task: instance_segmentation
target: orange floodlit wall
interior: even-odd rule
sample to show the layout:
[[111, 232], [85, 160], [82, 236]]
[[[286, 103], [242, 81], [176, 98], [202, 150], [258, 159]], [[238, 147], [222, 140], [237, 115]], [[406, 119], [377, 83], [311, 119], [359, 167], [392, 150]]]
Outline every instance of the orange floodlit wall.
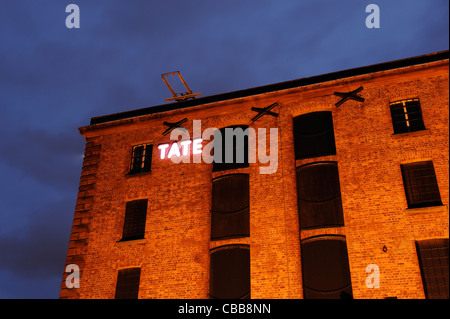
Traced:
[[[307, 297], [303, 265], [308, 243], [311, 238], [339, 238], [346, 245], [352, 297], [358, 299], [406, 298], [411, 299], [427, 297], [417, 245], [422, 241], [432, 239], [448, 239], [449, 171], [449, 95], [448, 58], [351, 76], [306, 85], [199, 104], [189, 107], [94, 124], [79, 129], [87, 141], [66, 264], [75, 264], [80, 268], [79, 288], [66, 286], [67, 271], [63, 274], [60, 298], [115, 298], [119, 271], [128, 268], [140, 268], [138, 298], [211, 298], [211, 256], [216, 250], [229, 245], [248, 248], [250, 261], [250, 298], [285, 298], [294, 299]], [[184, 118], [189, 118], [183, 126], [189, 132], [190, 140], [197, 138], [193, 131], [194, 120], [200, 120], [202, 129], [244, 125], [254, 129], [265, 128], [268, 146], [271, 128], [276, 128], [277, 154], [276, 170], [270, 174], [261, 174], [260, 167], [268, 165], [257, 160], [246, 167], [214, 171], [213, 164], [193, 161], [194, 154], [186, 152], [192, 158], [189, 163], [176, 163], [160, 156], [158, 145], [173, 145], [169, 135], [163, 135], [165, 121], [172, 123]], [[311, 163], [333, 163], [338, 172], [342, 218], [337, 224], [324, 227], [302, 227], [299, 216], [297, 169]], [[211, 239], [213, 180], [229, 174], [248, 174], [248, 197], [249, 234]], [[295, 118], [314, 112], [331, 112], [335, 146], [335, 154], [298, 158], [295, 149]], [[432, 161], [442, 205], [413, 208], [405, 192], [404, 164]], [[394, 135], [391, 103], [409, 99], [419, 99], [425, 129]], [[133, 240], [122, 240], [127, 202], [147, 199], [144, 237]], [[152, 144], [151, 169], [139, 174], [129, 174], [133, 146]], [[335, 92], [349, 92], [363, 86], [358, 94], [364, 101], [349, 99], [337, 107], [336, 103], [341, 99]], [[271, 110], [279, 116], [265, 115], [252, 122], [255, 112], [251, 108], [265, 108], [275, 102], [279, 103]], [[210, 141], [203, 139], [203, 148]]]

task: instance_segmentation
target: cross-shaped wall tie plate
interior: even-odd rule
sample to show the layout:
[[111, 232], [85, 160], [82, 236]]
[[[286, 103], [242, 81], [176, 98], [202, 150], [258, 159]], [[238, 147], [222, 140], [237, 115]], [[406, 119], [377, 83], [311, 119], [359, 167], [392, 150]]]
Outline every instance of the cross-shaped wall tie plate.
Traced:
[[338, 102], [334, 104], [336, 105], [334, 106], [338, 107], [348, 100], [352, 99], [353, 100], [361, 102], [363, 102], [366, 100], [365, 99], [358, 95], [356, 94], [363, 90], [363, 87], [361, 86], [355, 90], [348, 92], [343, 93], [341, 92], [334, 92], [334, 95], [336, 95], [343, 98]]

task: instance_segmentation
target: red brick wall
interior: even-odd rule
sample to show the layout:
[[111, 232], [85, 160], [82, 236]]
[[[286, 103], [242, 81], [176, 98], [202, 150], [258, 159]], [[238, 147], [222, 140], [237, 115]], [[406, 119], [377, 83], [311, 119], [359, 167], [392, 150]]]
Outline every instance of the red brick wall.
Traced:
[[101, 144], [101, 137], [86, 138], [86, 144], [83, 165], [81, 173], [78, 196], [76, 204], [73, 222], [65, 265], [63, 279], [61, 285], [60, 298], [80, 298], [80, 289], [76, 288], [67, 289], [66, 278], [73, 272], [65, 267], [69, 265], [74, 264], [78, 266], [80, 270], [79, 274], [80, 278], [80, 282], [84, 283], [84, 279], [83, 275], [85, 267], [85, 260], [89, 236], [90, 226], [93, 211], [92, 208], [95, 196], [96, 174], [100, 158]]
[[[65, 289], [63, 276], [61, 298], [114, 298], [118, 269], [135, 266], [141, 267], [140, 298], [209, 298], [209, 250], [218, 246], [237, 243], [250, 245], [252, 298], [303, 298], [302, 285], [300, 239], [323, 234], [346, 235], [354, 298], [425, 298], [414, 242], [418, 239], [448, 237], [448, 125], [449, 121], [448, 80], [448, 61], [354, 77], [297, 88], [130, 119], [81, 128], [81, 132], [87, 139], [86, 152], [68, 254], [67, 263], [79, 263], [82, 272], [80, 289]], [[192, 119], [202, 119], [202, 128], [244, 124], [254, 128], [278, 128], [278, 169], [275, 174], [263, 175], [259, 173], [259, 163], [250, 164], [248, 168], [212, 173], [211, 164], [179, 163], [159, 159], [157, 145], [170, 139], [161, 135], [164, 130], [163, 121], [174, 122], [185, 117], [190, 120], [184, 125], [192, 133]], [[299, 231], [295, 167], [303, 164], [323, 160], [338, 161], [345, 225], [341, 227]], [[211, 180], [218, 176], [237, 172], [250, 175], [250, 237], [210, 241]], [[337, 151], [336, 155], [296, 161], [294, 155], [292, 118], [305, 113], [324, 110], [332, 111]], [[400, 166], [403, 162], [433, 160], [444, 207], [418, 210], [407, 210]], [[389, 102], [419, 97], [421, 102], [426, 131], [393, 136]], [[126, 201], [148, 198], [148, 209], [145, 239], [120, 244]], [[150, 142], [154, 144], [151, 172], [128, 177], [132, 145]], [[332, 93], [352, 90], [360, 86], [365, 88], [360, 94], [366, 102], [349, 101], [337, 108], [333, 105], [340, 99]], [[369, 264], [377, 264], [380, 269], [380, 288], [367, 289], [365, 268]], [[265, 107], [275, 102], [280, 103], [273, 111], [279, 113], [280, 117], [265, 116], [252, 124], [251, 119], [255, 114], [250, 107]]]

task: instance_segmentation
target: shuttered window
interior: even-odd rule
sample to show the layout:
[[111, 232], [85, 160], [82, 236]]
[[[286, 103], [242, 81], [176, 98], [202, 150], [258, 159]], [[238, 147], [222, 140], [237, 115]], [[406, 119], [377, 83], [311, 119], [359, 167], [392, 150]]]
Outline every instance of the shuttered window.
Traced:
[[122, 241], [128, 240], [139, 239], [144, 238], [145, 232], [145, 226], [147, 210], [147, 198], [142, 200], [138, 200], [132, 201], [126, 203], [126, 208], [124, 221]]
[[210, 297], [214, 299], [250, 299], [250, 258], [249, 247], [244, 245], [229, 245], [227, 246], [223, 246], [212, 251], [211, 250], [210, 271]]
[[432, 161], [424, 161], [420, 162], [410, 163], [401, 165], [401, 168], [408, 208], [414, 208], [443, 205], [442, 203], [435, 173], [434, 166]]
[[149, 172], [151, 169], [151, 164], [153, 144], [142, 144], [140, 145], [133, 146], [132, 150], [132, 154], [131, 165], [129, 174], [136, 174], [145, 172]]
[[412, 132], [421, 130], [425, 130], [425, 126], [423, 121], [421, 107], [419, 99], [409, 99], [407, 100], [397, 101], [390, 104], [390, 108], [393, 126], [394, 130], [394, 134]]
[[117, 283], [116, 284], [115, 299], [137, 299], [139, 291], [140, 276], [141, 268], [128, 268], [126, 269], [122, 269], [118, 271]]
[[295, 158], [299, 159], [330, 155], [336, 154], [335, 142], [332, 116], [332, 112], [327, 111], [321, 112], [313, 112], [295, 117], [293, 121], [294, 127], [294, 136]]
[[[248, 153], [248, 130], [247, 132], [248, 126], [244, 125], [238, 125], [234, 126], [230, 126], [216, 131], [214, 137], [213, 171], [218, 171], [241, 168], [249, 166]], [[230, 147], [227, 147], [227, 138], [230, 142]]]
[[345, 239], [343, 236], [319, 236], [306, 239], [301, 241], [301, 253], [303, 280], [304, 296], [305, 299], [341, 299], [352, 298], [352, 289], [347, 250]]
[[211, 235], [211, 239], [217, 239], [229, 237], [238, 237], [249, 236], [249, 174], [230, 174], [214, 179], [212, 185]]
[[430, 240], [418, 241], [416, 244], [417, 252], [419, 260], [425, 293], [427, 299], [449, 299], [449, 239], [432, 239]]
[[298, 210], [300, 221], [300, 228], [304, 229], [306, 228], [325, 227], [342, 226], [344, 225], [340, 187], [337, 164], [336, 162], [319, 162], [302, 166], [296, 168], [297, 182]]

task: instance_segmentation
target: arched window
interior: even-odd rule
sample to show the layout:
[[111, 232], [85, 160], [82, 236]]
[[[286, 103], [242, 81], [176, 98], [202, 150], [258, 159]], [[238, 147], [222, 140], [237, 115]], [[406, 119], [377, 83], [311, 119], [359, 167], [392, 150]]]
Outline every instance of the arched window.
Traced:
[[214, 144], [213, 171], [218, 171], [241, 168], [249, 166], [248, 147], [249, 134], [248, 131], [248, 126], [244, 125], [237, 125], [218, 129], [214, 135]]
[[341, 196], [338, 172], [337, 162], [318, 162], [298, 167], [296, 168], [297, 182], [298, 207], [300, 222], [300, 228], [329, 227], [344, 225], [343, 217]]
[[210, 297], [214, 299], [250, 299], [250, 259], [249, 246], [245, 245], [228, 245], [226, 246], [222, 246], [211, 251], [210, 270]]
[[303, 279], [304, 299], [339, 299], [352, 298], [352, 289], [347, 250], [345, 237], [333, 235], [335, 236], [322, 236], [312, 237], [301, 241], [301, 254]]
[[238, 237], [249, 236], [249, 174], [230, 174], [214, 179], [212, 185], [211, 235], [211, 239], [216, 239], [228, 237]]
[[293, 121], [294, 127], [294, 136], [295, 158], [299, 159], [330, 155], [336, 154], [335, 142], [333, 125], [332, 114], [330, 111], [324, 111], [320, 112], [313, 112], [295, 117]]

